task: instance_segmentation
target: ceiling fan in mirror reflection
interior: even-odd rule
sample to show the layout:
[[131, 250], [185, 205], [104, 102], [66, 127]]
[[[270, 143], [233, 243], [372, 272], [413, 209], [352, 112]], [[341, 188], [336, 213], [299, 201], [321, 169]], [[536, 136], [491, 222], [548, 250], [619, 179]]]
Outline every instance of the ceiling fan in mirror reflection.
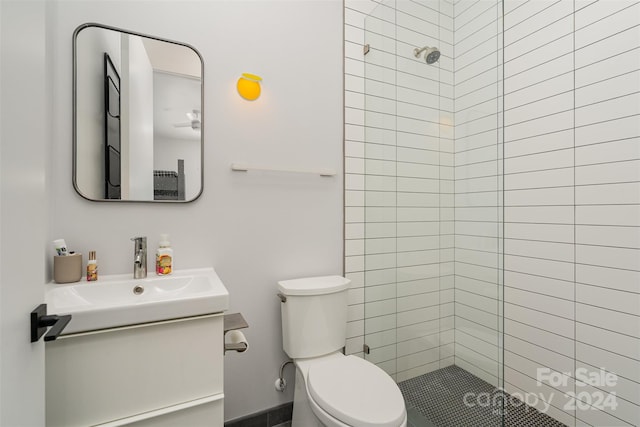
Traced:
[[197, 109], [193, 109], [192, 112], [187, 112], [186, 115], [189, 120], [188, 122], [179, 123], [175, 123], [173, 126], [177, 128], [186, 127], [191, 127], [195, 131], [199, 131], [201, 128], [201, 112]]

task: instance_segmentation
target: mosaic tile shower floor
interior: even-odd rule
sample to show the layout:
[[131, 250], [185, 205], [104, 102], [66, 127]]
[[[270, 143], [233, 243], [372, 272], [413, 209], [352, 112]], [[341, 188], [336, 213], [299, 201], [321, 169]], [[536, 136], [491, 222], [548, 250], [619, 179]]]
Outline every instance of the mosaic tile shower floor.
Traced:
[[[493, 407], [464, 405], [464, 396], [468, 393], [488, 393], [491, 397], [495, 396], [493, 386], [463, 369], [456, 366], [450, 366], [398, 383], [407, 404], [409, 418], [407, 427], [501, 427], [500, 403]], [[515, 405], [508, 403], [514, 399], [507, 399], [507, 405], [505, 419], [505, 427], [561, 427], [565, 425], [531, 407], [524, 405]], [[496, 398], [495, 402], [500, 402], [501, 398]]]

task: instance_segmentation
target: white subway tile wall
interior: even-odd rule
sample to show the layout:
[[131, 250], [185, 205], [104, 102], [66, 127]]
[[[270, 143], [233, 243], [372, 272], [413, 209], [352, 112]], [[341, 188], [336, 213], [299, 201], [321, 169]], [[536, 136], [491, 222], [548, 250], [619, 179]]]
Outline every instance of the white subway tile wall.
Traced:
[[[505, 388], [510, 392], [535, 394], [551, 406], [547, 413], [568, 425], [640, 425], [640, 215], [640, 164], [640, 4], [636, 1], [617, 0], [611, 1], [538, 0], [505, 5], [504, 26], [504, 112], [505, 252], [504, 262], [505, 334]], [[584, 384], [585, 372], [599, 373], [601, 369], [618, 377], [610, 385], [597, 380], [591, 385]]]
[[[372, 348], [371, 358], [399, 381], [453, 363], [498, 386], [503, 382], [507, 391], [540, 398], [532, 404], [567, 425], [640, 425], [640, 96], [640, 2], [628, 0], [450, 0], [395, 1], [345, 0], [345, 101], [348, 112], [345, 126], [346, 184], [346, 275], [353, 280], [347, 352], [361, 355], [364, 341]], [[405, 52], [422, 45], [438, 45], [443, 53], [438, 67], [426, 67]], [[602, 371], [614, 375], [614, 381], [584, 384], [585, 371], [594, 375]], [[372, 55], [362, 56], [362, 44], [370, 42]]]
[[454, 4], [454, 36], [455, 176], [455, 298], [455, 364], [497, 387], [502, 383], [502, 256], [502, 146], [501, 136], [502, 106], [501, 29], [502, 4], [496, 0], [479, 1], [461, 0]]

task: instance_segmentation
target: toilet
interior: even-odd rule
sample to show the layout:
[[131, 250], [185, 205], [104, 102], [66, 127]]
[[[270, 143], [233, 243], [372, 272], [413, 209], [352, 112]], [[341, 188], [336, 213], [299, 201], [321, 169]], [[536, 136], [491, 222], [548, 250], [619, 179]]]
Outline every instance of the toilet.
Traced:
[[296, 370], [293, 410], [292, 427], [407, 427], [407, 416], [403, 397], [395, 381], [385, 372], [374, 364], [353, 355], [345, 356], [342, 352], [346, 339], [347, 313], [347, 292], [350, 281], [340, 276], [325, 276], [279, 281], [278, 287], [281, 304], [283, 340], [283, 349], [293, 360]]

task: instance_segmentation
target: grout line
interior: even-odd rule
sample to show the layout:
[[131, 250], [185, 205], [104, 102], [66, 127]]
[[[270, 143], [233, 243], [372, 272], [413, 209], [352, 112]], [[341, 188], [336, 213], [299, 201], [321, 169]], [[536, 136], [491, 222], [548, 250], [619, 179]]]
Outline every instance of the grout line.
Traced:
[[[505, 24], [504, 28], [505, 33], [511, 29], [514, 28], [530, 19], [535, 16], [541, 13], [557, 4], [561, 2], [563, 0], [555, 0], [557, 1], [553, 3], [548, 6], [541, 9], [534, 13], [529, 13], [526, 18], [522, 20], [517, 22], [509, 27], [508, 28]], [[535, 0], [534, 1], [534, 3], [530, 3], [535, 5]], [[545, 4], [547, 3], [542, 3]]]
[[[546, 25], [535, 29], [535, 31], [526, 33], [526, 35], [514, 40], [507, 44], [505, 44], [504, 48], [509, 47], [516, 43], [521, 41], [532, 35], [540, 32], [546, 29], [552, 25], [557, 23], [571, 16], [572, 18], [573, 12], [571, 12], [558, 18], [548, 23], [545, 22]], [[520, 23], [524, 22], [529, 19], [553, 6], [562, 3], [559, 1], [546, 8], [545, 8], [534, 14], [528, 15], [528, 17], [525, 21], [521, 21]], [[515, 28], [519, 23], [509, 28]]]

